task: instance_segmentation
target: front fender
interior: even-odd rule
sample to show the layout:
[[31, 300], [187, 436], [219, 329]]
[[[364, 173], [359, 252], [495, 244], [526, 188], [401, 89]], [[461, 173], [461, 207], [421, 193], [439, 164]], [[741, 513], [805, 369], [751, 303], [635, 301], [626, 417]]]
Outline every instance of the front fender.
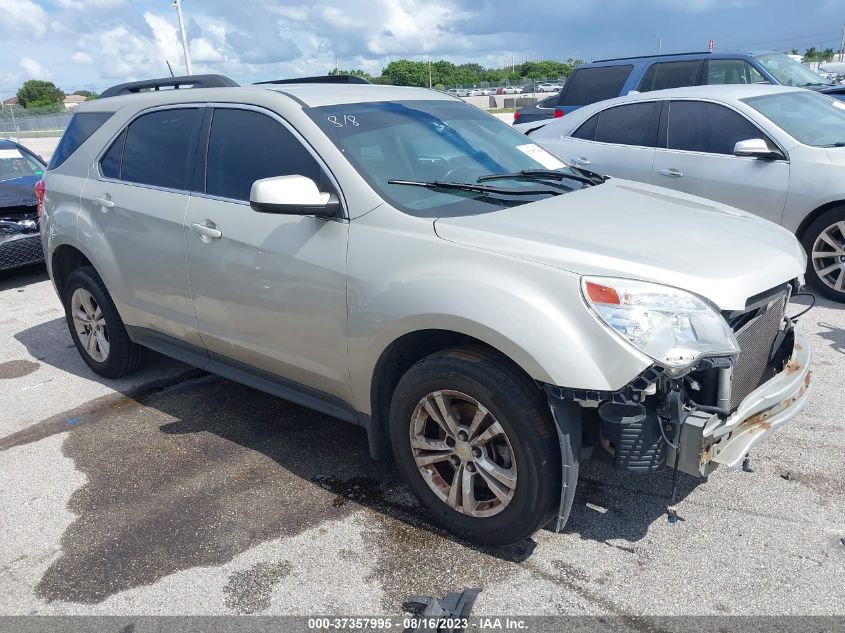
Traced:
[[355, 407], [369, 414], [371, 380], [380, 355], [399, 337], [415, 331], [434, 329], [452, 331], [478, 339], [508, 356], [535, 380], [555, 385], [589, 390], [615, 390], [623, 387], [652, 363], [649, 359], [607, 331], [588, 310], [581, 297], [579, 276], [558, 269], [441, 240], [431, 231], [387, 231], [375, 226], [353, 226], [350, 230], [349, 257], [349, 358], [351, 386]]

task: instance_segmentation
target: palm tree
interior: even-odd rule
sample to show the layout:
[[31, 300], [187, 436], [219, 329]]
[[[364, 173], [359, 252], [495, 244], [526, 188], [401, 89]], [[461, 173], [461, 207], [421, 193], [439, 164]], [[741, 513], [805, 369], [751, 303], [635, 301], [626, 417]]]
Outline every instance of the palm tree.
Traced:
[[818, 55], [817, 51], [815, 47], [810, 47], [805, 50], [804, 57], [804, 62], [808, 62], [815, 61]]
[[792, 48], [791, 51], [791, 55], [800, 55], [800, 54], [797, 48]]
[[821, 52], [820, 57], [820, 61], [831, 61], [835, 55], [835, 51], [831, 48], [826, 48]]

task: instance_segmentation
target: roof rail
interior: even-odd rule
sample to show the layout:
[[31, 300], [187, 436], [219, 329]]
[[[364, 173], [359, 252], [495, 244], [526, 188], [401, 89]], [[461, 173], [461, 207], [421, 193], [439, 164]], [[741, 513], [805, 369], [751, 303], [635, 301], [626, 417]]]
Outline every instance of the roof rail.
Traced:
[[318, 76], [287, 79], [271, 80], [258, 82], [254, 85], [273, 84], [288, 84], [311, 83], [344, 84], [370, 84], [371, 82], [362, 77], [351, 75], [327, 75], [323, 76]]
[[240, 85], [226, 76], [215, 74], [208, 74], [204, 75], [194, 75], [153, 79], [125, 83], [112, 86], [99, 95], [99, 99], [121, 95], [133, 94], [145, 91], [157, 91], [163, 88], [175, 89], [190, 88], [235, 87]]
[[699, 52], [669, 53], [646, 55], [642, 55], [626, 57], [602, 59], [600, 60], [595, 60], [590, 63], [596, 63], [616, 61], [621, 61], [637, 59], [643, 59], [663, 57], [677, 56], [694, 55], [709, 54], [713, 51], [701, 51]]

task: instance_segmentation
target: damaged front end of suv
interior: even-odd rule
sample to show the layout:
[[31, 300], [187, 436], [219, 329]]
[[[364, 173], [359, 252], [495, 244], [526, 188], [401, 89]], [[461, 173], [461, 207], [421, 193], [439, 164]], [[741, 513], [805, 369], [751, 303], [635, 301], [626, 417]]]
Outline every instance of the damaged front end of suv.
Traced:
[[[786, 307], [801, 287], [798, 279], [750, 298], [742, 310], [723, 311], [695, 294], [661, 285], [627, 280], [586, 277], [582, 279], [583, 298], [601, 324], [655, 361], [624, 388], [614, 391], [595, 391], [546, 386], [564, 451], [581, 445], [581, 457], [589, 457], [595, 449], [608, 452], [616, 470], [634, 473], [650, 473], [667, 467], [697, 477], [706, 477], [720, 465], [731, 469], [741, 466], [754, 445], [802, 411], [812, 388], [811, 346], [795, 326], [796, 318], [786, 315]], [[560, 530], [567, 521], [578, 472], [564, 475], [560, 509], [553, 528]], [[674, 517], [675, 485], [668, 510], [670, 519]]]

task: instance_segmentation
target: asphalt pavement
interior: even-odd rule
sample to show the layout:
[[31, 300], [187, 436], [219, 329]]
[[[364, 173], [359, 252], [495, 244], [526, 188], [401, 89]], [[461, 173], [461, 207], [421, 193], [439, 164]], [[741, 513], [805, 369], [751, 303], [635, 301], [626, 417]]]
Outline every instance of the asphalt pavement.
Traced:
[[483, 588], [473, 614], [716, 615], [845, 614], [845, 434], [843, 430], [845, 347], [845, 307], [822, 300], [800, 323], [811, 333], [815, 356], [815, 392], [805, 412], [753, 452], [752, 472], [718, 470], [706, 481], [680, 477], [680, 522], [669, 524], [665, 512], [670, 486], [669, 472], [646, 476], [621, 475], [600, 462], [585, 465], [570, 521], [564, 533], [543, 532], [508, 548], [484, 549], [456, 540], [436, 528], [409, 494], [391, 463], [370, 461], [363, 430], [150, 353], [140, 373], [118, 381], [100, 380], [81, 360], [71, 342], [60, 305], [42, 267], [0, 274], [0, 559], [0, 615], [57, 614], [398, 614], [409, 594], [438, 595], [474, 586]]

